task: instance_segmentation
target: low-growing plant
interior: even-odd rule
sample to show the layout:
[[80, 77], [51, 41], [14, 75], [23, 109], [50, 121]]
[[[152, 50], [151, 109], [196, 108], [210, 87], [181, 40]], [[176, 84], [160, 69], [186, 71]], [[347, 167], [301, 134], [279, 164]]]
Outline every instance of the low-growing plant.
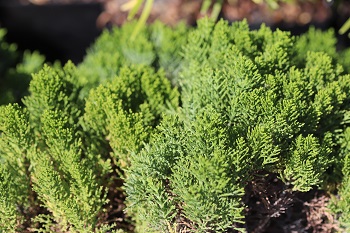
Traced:
[[[119, 228], [114, 220], [108, 220], [107, 209], [114, 211], [109, 205], [115, 205], [113, 198], [119, 194], [110, 187], [122, 188], [112, 183], [123, 178], [123, 169], [129, 165], [129, 154], [140, 150], [151, 134], [151, 129], [155, 127], [161, 119], [162, 112], [176, 108], [178, 104], [178, 90], [172, 87], [163, 69], [156, 70], [148, 63], [144, 64], [138, 60], [131, 59], [118, 49], [107, 50], [101, 48], [100, 54], [110, 52], [110, 58], [122, 56], [120, 66], [114, 67], [112, 62], [104, 66], [106, 60], [95, 57], [95, 70], [108, 70], [104, 75], [100, 75], [91, 68], [89, 77], [85, 77], [88, 64], [92, 64], [90, 60], [93, 55], [89, 54], [78, 68], [69, 61], [64, 67], [51, 67], [46, 65], [37, 73], [33, 75], [29, 88], [29, 94], [23, 98], [23, 107], [13, 104], [0, 106], [0, 150], [1, 172], [0, 179], [1, 217], [0, 232], [20, 232], [31, 229], [40, 232], [109, 232], [114, 228]], [[166, 53], [173, 53], [172, 47], [167, 50], [162, 44], [162, 38], [158, 37], [156, 43], [152, 44], [152, 53], [164, 55], [160, 60], [168, 63]], [[172, 36], [182, 31], [173, 32], [162, 24], [154, 25], [154, 30], [170, 32]], [[109, 46], [96, 42], [95, 46]], [[152, 40], [149, 36], [143, 41]], [[144, 42], [140, 41], [139, 49]]]
[[[184, 66], [180, 75], [182, 106], [178, 113], [165, 117], [158, 129], [144, 150], [131, 156], [131, 166], [127, 171], [126, 185], [128, 210], [136, 213], [140, 232], [144, 231], [167, 232], [168, 226], [177, 224], [177, 231], [214, 232], [226, 232], [230, 230], [245, 231], [243, 199], [247, 183], [260, 174], [276, 174], [285, 184], [278, 196], [283, 193], [306, 192], [317, 187], [323, 190], [330, 182], [340, 182], [342, 168], [348, 155], [339, 144], [348, 126], [347, 116], [349, 111], [349, 76], [337, 62], [334, 46], [334, 38], [327, 34], [317, 33], [326, 37], [315, 42], [306, 39], [315, 33], [313, 29], [304, 37], [293, 37], [287, 32], [278, 31], [274, 32], [263, 25], [258, 31], [250, 31], [247, 22], [236, 23], [229, 27], [228, 22], [221, 21], [216, 24], [209, 20], [198, 21], [198, 28], [188, 35], [188, 41], [183, 50], [183, 58]], [[278, 217], [289, 205], [283, 205], [265, 218]], [[317, 43], [329, 45], [323, 49], [331, 51], [316, 51], [310, 44]], [[347, 204], [343, 201], [340, 205], [343, 210]], [[346, 215], [342, 215], [341, 221], [346, 222]]]
[[[333, 31], [323, 32], [313, 29], [299, 37], [291, 36], [289, 32], [272, 31], [264, 25], [258, 30], [251, 31], [246, 21], [229, 24], [223, 20], [216, 23], [209, 19], [201, 19], [196, 29], [186, 28], [183, 24], [172, 29], [158, 22], [142, 29], [137, 39], [131, 43], [129, 39], [136, 25], [132, 23], [104, 32], [89, 50], [83, 62], [77, 66], [69, 62], [63, 67], [44, 66], [32, 76], [27, 96], [22, 99], [22, 104], [0, 105], [0, 232], [121, 232], [237, 232], [252, 231], [249, 225], [249, 197], [261, 195], [266, 212], [255, 211], [263, 223], [259, 229], [265, 229], [270, 220], [278, 217], [294, 203], [294, 194], [317, 189], [333, 194], [338, 190], [329, 207], [345, 230], [349, 227], [349, 198], [347, 193], [349, 174], [349, 140], [350, 78], [346, 64], [348, 52], [336, 52]], [[263, 186], [272, 176], [280, 186], [274, 191]]]
[[130, 37], [135, 29], [136, 22], [131, 22], [124, 25], [120, 28], [115, 28], [110, 31], [106, 30], [100, 36], [91, 48], [88, 49], [87, 54], [83, 62], [78, 67], [79, 73], [78, 80], [83, 89], [81, 96], [85, 97], [90, 89], [113, 78], [119, 74], [122, 66], [131, 65], [133, 64], [151, 66], [157, 69], [161, 69], [165, 70], [166, 76], [175, 82], [182, 65], [180, 53], [181, 47], [186, 43], [187, 33], [190, 29], [187, 28], [185, 24], [180, 24], [173, 29], [159, 22], [156, 22], [148, 27], [142, 28], [138, 35], [137, 41], [131, 41]]

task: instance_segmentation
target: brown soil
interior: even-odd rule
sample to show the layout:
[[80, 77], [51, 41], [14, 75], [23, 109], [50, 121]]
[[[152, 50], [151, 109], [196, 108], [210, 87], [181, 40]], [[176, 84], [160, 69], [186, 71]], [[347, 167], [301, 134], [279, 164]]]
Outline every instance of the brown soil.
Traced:
[[249, 182], [246, 187], [246, 194], [244, 200], [246, 207], [246, 228], [249, 233], [331, 233], [338, 230], [338, 225], [331, 214], [327, 206], [329, 202], [329, 195], [322, 190], [314, 189], [304, 193], [300, 192], [293, 192], [290, 185], [284, 183], [277, 178], [276, 174], [262, 173], [256, 175], [253, 181]]
[[[332, 10], [331, 5], [322, 0], [310, 1], [297, 1], [291, 4], [281, 3], [278, 9], [274, 10], [266, 4], [257, 4], [250, 0], [229, 0], [224, 2], [220, 16], [230, 21], [236, 21], [246, 18], [250, 24], [260, 24], [263, 22], [269, 25], [283, 24], [294, 25], [305, 25], [310, 23], [319, 24], [323, 23], [332, 17]], [[193, 25], [197, 19], [202, 17], [206, 14], [201, 14], [200, 11], [202, 1], [198, 0], [155, 0], [149, 21], [152, 21], [158, 19], [168, 24], [173, 25], [181, 20], [185, 20], [189, 24]], [[127, 12], [123, 11], [121, 6], [130, 0], [104, 0], [104, 7], [105, 10], [99, 18], [99, 24], [103, 25], [108, 22], [118, 25], [123, 24], [126, 20]], [[211, 10], [210, 8], [208, 14], [210, 14]]]

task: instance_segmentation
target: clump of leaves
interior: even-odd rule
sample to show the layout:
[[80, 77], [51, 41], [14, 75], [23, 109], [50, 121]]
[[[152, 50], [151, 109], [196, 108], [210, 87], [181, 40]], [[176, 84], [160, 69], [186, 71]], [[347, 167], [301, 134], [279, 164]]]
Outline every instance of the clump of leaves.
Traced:
[[[211, 20], [205, 19], [198, 22], [198, 28], [190, 33], [183, 51], [183, 60], [184, 66], [180, 75], [181, 95], [182, 106], [178, 112], [164, 118], [156, 133], [144, 149], [131, 156], [131, 167], [127, 170], [126, 187], [129, 212], [137, 213], [136, 218], [140, 232], [147, 230], [159, 232], [166, 231], [171, 226], [178, 226], [178, 232], [185, 228], [200, 232], [225, 232], [229, 230], [244, 231], [244, 215], [242, 201], [246, 184], [262, 172], [273, 174], [286, 185], [285, 199], [276, 198], [270, 206], [277, 208], [269, 216], [274, 219], [289, 207], [292, 192], [306, 192], [316, 187], [323, 189], [329, 182], [340, 181], [341, 176], [335, 177], [332, 173], [339, 175], [345, 155], [339, 146], [339, 138], [343, 137], [348, 121], [345, 120], [349, 110], [349, 76], [335, 58], [323, 51], [301, 51], [299, 45], [313, 42], [305, 42], [302, 37], [293, 37], [287, 32], [278, 31], [274, 32], [263, 25], [258, 31], [250, 31], [247, 22], [234, 23], [230, 27], [226, 21], [221, 21], [216, 24]], [[329, 44], [334, 50], [333, 37], [329, 36]], [[304, 63], [299, 62], [297, 58], [300, 54]]]
[[[264, 25], [258, 30], [250, 31], [246, 21], [230, 24], [224, 21], [215, 22], [209, 19], [198, 20], [198, 29], [188, 29], [183, 24], [172, 29], [159, 23], [143, 28], [135, 45], [129, 40], [136, 23], [125, 24], [122, 28], [104, 32], [91, 49], [82, 64], [77, 67], [70, 62], [63, 67], [45, 66], [33, 76], [28, 89], [29, 94], [23, 98], [23, 106], [12, 104], [0, 106], [0, 230], [8, 232], [19, 232], [30, 229], [40, 232], [109, 232], [123, 229], [141, 232], [211, 232], [250, 231], [248, 216], [252, 217], [251, 205], [245, 198], [250, 197], [270, 203], [256, 206], [266, 218], [258, 218], [266, 230], [271, 220], [280, 217], [294, 203], [296, 194], [317, 190], [332, 191], [328, 187], [340, 187], [331, 207], [344, 230], [348, 227], [348, 153], [350, 94], [350, 78], [341, 60], [347, 53], [338, 56], [335, 51], [332, 33], [313, 30], [301, 37], [293, 37], [288, 32], [272, 31]], [[132, 217], [136, 227], [126, 227], [119, 219], [122, 207], [126, 195], [127, 215]]]

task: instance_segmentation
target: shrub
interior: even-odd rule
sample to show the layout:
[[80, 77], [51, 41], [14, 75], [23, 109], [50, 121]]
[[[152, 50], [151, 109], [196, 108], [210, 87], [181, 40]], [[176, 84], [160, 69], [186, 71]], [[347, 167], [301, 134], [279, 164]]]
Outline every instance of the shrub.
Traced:
[[[133, 229], [122, 225], [130, 221], [120, 211], [126, 194], [127, 215], [132, 217], [136, 232], [214, 232], [249, 231], [246, 208], [250, 184], [258, 179], [267, 181], [269, 176], [277, 177], [282, 186], [274, 195], [280, 200], [265, 205], [271, 209], [263, 215], [269, 219], [280, 216], [292, 202], [284, 197], [317, 189], [333, 192], [329, 187], [339, 185], [339, 198], [334, 196], [331, 207], [344, 228], [349, 225], [348, 170], [349, 106], [350, 76], [341, 64], [346, 64], [342, 58], [347, 57], [347, 52], [340, 55], [335, 51], [335, 41], [332, 32], [321, 32], [313, 29], [302, 37], [292, 37], [289, 32], [272, 31], [265, 26], [251, 32], [246, 21], [229, 24], [223, 21], [216, 23], [208, 19], [198, 20], [198, 29], [189, 29], [182, 25], [172, 29], [159, 23], [143, 28], [134, 42], [129, 40], [136, 23], [126, 24], [122, 28], [104, 32], [88, 52], [84, 61], [76, 67], [69, 61], [63, 68], [44, 65], [40, 71], [34, 74], [29, 86], [29, 94], [23, 98], [23, 106], [12, 104], [0, 106], [0, 231], [21, 232], [29, 229], [39, 232], [107, 232]], [[122, 217], [124, 222], [115, 221], [116, 211]]]
[[[180, 76], [182, 108], [173, 116], [165, 117], [158, 130], [144, 149], [139, 153], [131, 156], [131, 164], [126, 180], [126, 190], [128, 195], [129, 211], [137, 212], [137, 219], [144, 228], [140, 232], [148, 228], [154, 231], [164, 232], [176, 226], [178, 231], [182, 229], [193, 230], [197, 232], [225, 232], [231, 228], [243, 231], [244, 214], [242, 202], [246, 183], [262, 172], [276, 175], [285, 182], [284, 192], [305, 192], [317, 187], [323, 189], [330, 180], [334, 181], [344, 160], [347, 156], [339, 146], [348, 125], [346, 118], [349, 108], [349, 77], [336, 62], [335, 52], [331, 54], [333, 58], [324, 51], [301, 51], [301, 46], [315, 41], [305, 41], [303, 37], [293, 37], [287, 32], [278, 31], [274, 32], [263, 26], [258, 31], [249, 31], [247, 22], [235, 23], [230, 27], [224, 20], [216, 24], [208, 20], [201, 20], [197, 29], [190, 33], [183, 51], [183, 70]], [[334, 42], [328, 32], [325, 37]], [[333, 51], [334, 44], [330, 44], [329, 51]], [[279, 215], [278, 211], [268, 216]], [[288, 207], [281, 205], [280, 211]]]
[[181, 57], [179, 52], [183, 44], [185, 44], [188, 29], [184, 24], [180, 24], [174, 29], [170, 28], [159, 22], [157, 22], [150, 26], [142, 28], [134, 41], [129, 39], [136, 25], [135, 21], [122, 26], [121, 28], [115, 28], [110, 31], [105, 30], [90, 49], [88, 49], [84, 62], [79, 65], [78, 69], [80, 74], [78, 79], [80, 84], [84, 87], [81, 95], [85, 98], [90, 88], [95, 87], [99, 84], [113, 78], [118, 75], [121, 67], [126, 65], [137, 64], [141, 65], [152, 66], [158, 69], [160, 68], [164, 69], [168, 78], [175, 80], [181, 67]]
[[[106, 224], [106, 209], [111, 207], [107, 204], [114, 198], [115, 190], [109, 188], [117, 186], [112, 183], [121, 178], [120, 168], [125, 168], [129, 163], [128, 155], [141, 149], [151, 134], [151, 129], [155, 127], [161, 119], [162, 112], [176, 108], [178, 104], [178, 90], [172, 87], [163, 70], [157, 70], [144, 64], [131, 65], [124, 57], [123, 64], [116, 68], [115, 73], [108, 73], [108, 80], [104, 81], [102, 75], [96, 79], [89, 79], [89, 83], [82, 82], [84, 73], [84, 63], [77, 68], [70, 61], [63, 67], [51, 67], [46, 65], [38, 72], [34, 74], [29, 87], [29, 94], [23, 98], [24, 107], [14, 104], [0, 106], [0, 144], [1, 172], [0, 177], [1, 219], [0, 230], [8, 232], [20, 232], [26, 229], [34, 229], [39, 232], [109, 232], [116, 224]], [[100, 69], [104, 62], [102, 59], [99, 64], [96, 60], [96, 69]], [[159, 24], [158, 27], [171, 32], [169, 28]], [[82, 98], [84, 91], [90, 92], [87, 98]], [[162, 46], [159, 41], [157, 49], [161, 50]], [[89, 55], [84, 62], [89, 63]]]

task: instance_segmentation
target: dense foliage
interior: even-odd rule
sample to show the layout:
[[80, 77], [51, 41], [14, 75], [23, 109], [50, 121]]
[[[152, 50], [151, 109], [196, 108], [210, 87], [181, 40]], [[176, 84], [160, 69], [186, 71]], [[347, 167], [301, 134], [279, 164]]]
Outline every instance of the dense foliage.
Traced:
[[[224, 21], [216, 23], [208, 19], [199, 20], [197, 29], [189, 29], [182, 24], [173, 29], [158, 23], [142, 28], [133, 42], [130, 37], [136, 25], [132, 23], [111, 31], [105, 31], [89, 50], [84, 61], [77, 66], [69, 62], [64, 67], [44, 65], [41, 70], [32, 75], [27, 95], [22, 100], [21, 104], [0, 105], [0, 232], [22, 232], [30, 229], [39, 232], [102, 232], [121, 231], [121, 221], [112, 217], [119, 190], [126, 195], [126, 212], [132, 219], [135, 229], [123, 227], [125, 231], [148, 232], [214, 232], [249, 231], [245, 217], [247, 185], [259, 176], [263, 178], [272, 174], [284, 184], [275, 196], [306, 192], [313, 189], [325, 190], [332, 196], [335, 186], [338, 194], [333, 196], [330, 207], [344, 229], [350, 225], [350, 199], [348, 191], [350, 184], [350, 127], [350, 77], [348, 68], [349, 52], [338, 53], [335, 49], [334, 31], [323, 32], [313, 29], [298, 38], [278, 30], [274, 32], [263, 25], [259, 30], [250, 31], [247, 22], [238, 22], [231, 25]], [[279, 216], [288, 206], [287, 202], [267, 215], [270, 219]]]

